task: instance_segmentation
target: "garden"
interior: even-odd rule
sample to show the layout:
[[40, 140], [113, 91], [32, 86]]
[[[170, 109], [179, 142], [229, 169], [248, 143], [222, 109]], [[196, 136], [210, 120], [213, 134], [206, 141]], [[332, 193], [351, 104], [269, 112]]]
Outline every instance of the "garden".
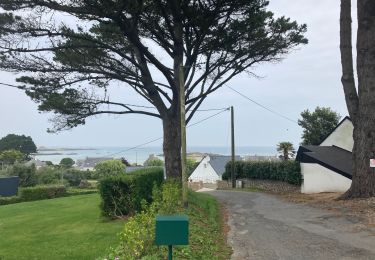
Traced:
[[[165, 181], [162, 168], [157, 167], [139, 170], [129, 173], [118, 171], [111, 164], [109, 168], [102, 166], [101, 171], [85, 172], [70, 169], [54, 168], [36, 169], [35, 166], [14, 165], [9, 171], [20, 178], [20, 188], [18, 196], [7, 198], [0, 198], [1, 204], [12, 204], [0, 206], [0, 259], [163, 259], [167, 254], [167, 248], [155, 246], [154, 241], [155, 219], [157, 214], [185, 214], [189, 216], [190, 233], [188, 246], [177, 246], [173, 252], [177, 259], [228, 259], [232, 250], [227, 246], [220, 215], [220, 208], [216, 200], [209, 195], [189, 192], [189, 208], [182, 208], [180, 183]], [[98, 184], [93, 184], [95, 178]]]

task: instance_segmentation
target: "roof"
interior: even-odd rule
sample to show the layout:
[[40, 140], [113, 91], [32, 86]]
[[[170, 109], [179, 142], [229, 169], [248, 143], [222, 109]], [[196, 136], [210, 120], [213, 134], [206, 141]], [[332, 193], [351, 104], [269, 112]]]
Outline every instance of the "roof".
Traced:
[[323, 146], [307, 145], [305, 146], [300, 146], [297, 155], [296, 160], [302, 163], [317, 163], [341, 175], [350, 179], [352, 178], [352, 153], [346, 150], [336, 146]]
[[[231, 156], [217, 155], [209, 155], [210, 159], [209, 163], [218, 175], [222, 175], [225, 171], [225, 167], [228, 162], [231, 161]], [[239, 156], [235, 156], [235, 160], [239, 160], [242, 158]]]
[[326, 135], [320, 143], [320, 145], [333, 133], [347, 120], [352, 121], [349, 116], [346, 116], [346, 117], [342, 119], [338, 125], [327, 135]]

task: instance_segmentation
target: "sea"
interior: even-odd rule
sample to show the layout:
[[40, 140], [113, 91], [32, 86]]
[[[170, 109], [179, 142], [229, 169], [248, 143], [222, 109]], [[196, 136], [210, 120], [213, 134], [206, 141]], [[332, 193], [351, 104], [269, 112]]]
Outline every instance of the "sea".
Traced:
[[[62, 158], [69, 157], [76, 161], [89, 157], [124, 158], [131, 163], [142, 164], [151, 155], [159, 156], [161, 159], [163, 156], [162, 146], [154, 146], [152, 147], [101, 147], [79, 148], [69, 147], [65, 148], [53, 147], [45, 147], [38, 149], [38, 154], [34, 154], [34, 158], [43, 161], [50, 161], [55, 164], [58, 164]], [[235, 154], [240, 156], [253, 155], [265, 155], [272, 156], [277, 154], [276, 147], [260, 146], [240, 146], [235, 148]], [[230, 155], [231, 150], [230, 147], [197, 146], [187, 147], [187, 153], [207, 153], [225, 155]]]

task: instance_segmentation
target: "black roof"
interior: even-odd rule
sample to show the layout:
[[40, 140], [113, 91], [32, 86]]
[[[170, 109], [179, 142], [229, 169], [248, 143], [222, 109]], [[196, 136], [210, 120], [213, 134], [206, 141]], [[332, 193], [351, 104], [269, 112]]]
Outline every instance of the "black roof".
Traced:
[[300, 146], [297, 155], [296, 160], [303, 163], [317, 163], [321, 165], [350, 179], [352, 178], [352, 153], [346, 150], [336, 146], [323, 146], [307, 145], [305, 146]]

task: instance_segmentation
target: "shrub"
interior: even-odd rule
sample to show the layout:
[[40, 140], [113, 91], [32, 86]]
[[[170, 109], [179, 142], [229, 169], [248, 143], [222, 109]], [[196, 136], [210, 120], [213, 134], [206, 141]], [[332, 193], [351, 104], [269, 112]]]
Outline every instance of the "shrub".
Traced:
[[3, 205], [11, 204], [20, 202], [22, 201], [20, 197], [19, 196], [5, 197], [1, 197], [0, 195], [0, 206]]
[[[274, 180], [286, 182], [296, 185], [300, 185], [302, 180], [300, 166], [299, 162], [293, 161], [263, 162], [253, 162], [235, 161], [235, 179], [246, 178], [253, 179]], [[231, 172], [231, 161], [226, 166], [226, 170], [223, 175], [223, 179], [229, 179]]]
[[98, 163], [95, 167], [95, 176], [96, 178], [100, 178], [113, 175], [117, 175], [124, 174], [125, 172], [125, 165], [119, 160], [108, 160]]
[[163, 169], [158, 167], [153, 168], [142, 169], [126, 174], [114, 176], [111, 176], [101, 179], [99, 183], [99, 190], [102, 200], [101, 205], [102, 215], [113, 218], [127, 215], [141, 210], [141, 203], [143, 199], [148, 203], [152, 201], [152, 190], [155, 183], [158, 187], [163, 182], [164, 176]]
[[[181, 196], [181, 189], [179, 184], [174, 182], [168, 182], [163, 184], [161, 188], [155, 185], [152, 190], [152, 203], [149, 205], [143, 200], [141, 212], [129, 218], [128, 218], [120, 235], [120, 240], [121, 242], [119, 246], [111, 250], [111, 252], [107, 259], [144, 259], [145, 256], [159, 252], [154, 242], [155, 240], [154, 233], [155, 235], [155, 218], [157, 214], [175, 214], [182, 211]], [[157, 258], [150, 258], [153, 259], [160, 259], [160, 256], [154, 256]]]
[[52, 167], [46, 166], [48, 167], [41, 167], [41, 168], [37, 170], [37, 176], [38, 184], [43, 184], [41, 185], [50, 184], [56, 184], [60, 182], [61, 176], [60, 172]]
[[27, 166], [22, 164], [14, 164], [13, 166], [8, 168], [7, 170], [8, 174], [8, 176], [18, 176], [19, 178], [19, 186], [22, 187], [31, 187], [36, 185], [38, 181], [37, 178], [35, 165], [33, 163], [31, 166]]
[[54, 185], [52, 186], [41, 186], [29, 187], [21, 189], [20, 196], [21, 200], [24, 201], [30, 201], [46, 199], [50, 199], [59, 197], [66, 196], [66, 190], [65, 186], [61, 185]]

